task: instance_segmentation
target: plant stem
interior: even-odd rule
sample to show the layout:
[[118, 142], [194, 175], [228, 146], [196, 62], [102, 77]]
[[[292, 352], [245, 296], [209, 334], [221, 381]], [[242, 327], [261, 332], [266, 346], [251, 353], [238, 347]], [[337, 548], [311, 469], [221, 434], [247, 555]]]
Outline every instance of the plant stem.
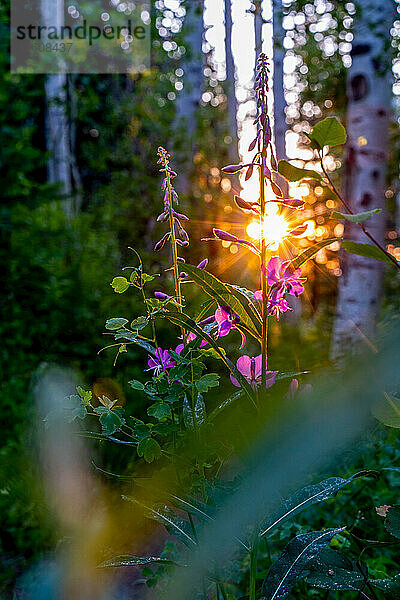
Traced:
[[171, 180], [169, 171], [166, 168], [166, 175], [168, 195], [169, 199], [168, 203], [169, 209], [169, 219], [171, 238], [171, 243], [175, 288], [176, 299], [178, 303], [178, 310], [182, 312], [181, 284], [180, 282], [179, 271], [177, 245], [175, 231], [174, 219], [173, 212], [173, 197], [171, 187]]
[[266, 388], [267, 353], [268, 318], [267, 313], [267, 279], [262, 271], [262, 267], [266, 267], [266, 242], [264, 234], [265, 214], [265, 193], [264, 170], [264, 150], [261, 157], [261, 164], [259, 170], [260, 192], [260, 234], [261, 256], [261, 279], [262, 301], [262, 340], [261, 344], [262, 362], [262, 375], [261, 388], [264, 392]]
[[219, 585], [219, 588], [221, 592], [223, 599], [224, 600], [228, 600], [228, 598], [223, 584], [221, 582]]
[[250, 573], [249, 596], [249, 600], [256, 600], [256, 585], [257, 563], [258, 547], [259, 539], [258, 535], [255, 535], [254, 538], [250, 554]]
[[[324, 174], [329, 184], [329, 186], [339, 200], [344, 206], [349, 214], [353, 215], [355, 214], [352, 210], [348, 204], [341, 195], [332, 181], [324, 166], [322, 153], [319, 153], [321, 167]], [[362, 223], [357, 223], [367, 237], [371, 240], [373, 244], [379, 248], [391, 261], [400, 270], [400, 262], [395, 259], [380, 243], [380, 242], [373, 237], [366, 229]]]

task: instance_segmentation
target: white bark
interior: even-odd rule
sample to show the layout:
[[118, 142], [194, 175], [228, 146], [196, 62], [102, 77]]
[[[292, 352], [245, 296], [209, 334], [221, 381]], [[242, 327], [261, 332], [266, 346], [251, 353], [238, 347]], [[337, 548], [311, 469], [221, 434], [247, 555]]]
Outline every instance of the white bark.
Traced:
[[255, 44], [255, 64], [257, 64], [258, 58], [262, 51], [263, 37], [263, 26], [264, 22], [262, 14], [262, 0], [253, 0], [253, 6], [254, 22]]
[[[348, 138], [346, 164], [345, 198], [355, 213], [382, 207], [382, 213], [368, 220], [366, 224], [368, 230], [380, 243], [384, 243], [385, 221], [385, 197], [389, 125], [391, 110], [391, 84], [390, 28], [393, 22], [394, 8], [391, 0], [363, 0], [360, 4], [360, 14], [356, 17], [352, 55], [352, 64], [348, 74], [348, 102], [347, 125]], [[357, 350], [360, 346], [373, 341], [380, 302], [383, 268], [384, 263], [343, 252], [341, 263], [342, 275], [339, 280], [337, 311], [334, 327], [331, 352], [332, 358], [340, 360], [343, 355]], [[369, 241], [358, 226], [346, 223], [345, 237], [357, 242], [368, 243]]]
[[232, 139], [229, 149], [230, 161], [235, 162], [238, 157], [238, 134], [237, 113], [236, 80], [235, 65], [232, 50], [232, 0], [225, 0], [224, 11], [225, 9], [225, 44], [226, 66], [226, 81], [225, 90], [227, 97], [228, 119], [229, 134]]
[[185, 153], [187, 160], [187, 152], [190, 156], [185, 169], [181, 172], [180, 181], [178, 186], [183, 193], [189, 193], [189, 178], [193, 162], [193, 157], [196, 151], [194, 140], [197, 127], [197, 114], [203, 91], [203, 54], [202, 50], [204, 33], [203, 13], [204, 7], [204, 0], [187, 0], [185, 4], [186, 12], [183, 27], [187, 49], [187, 57], [182, 66], [184, 71], [183, 80], [184, 89], [178, 94], [176, 116], [177, 126], [184, 134], [184, 143], [182, 149]]
[[[74, 214], [74, 204], [72, 196], [72, 184], [70, 134], [69, 120], [66, 109], [66, 103], [67, 97], [66, 93], [67, 77], [65, 73], [49, 74], [45, 82], [46, 108], [46, 144], [49, 155], [48, 166], [48, 182], [59, 185], [63, 199], [64, 212], [68, 218], [72, 218]], [[41, 25], [61, 27], [64, 23], [64, 0], [41, 0], [40, 6], [41, 10]]]

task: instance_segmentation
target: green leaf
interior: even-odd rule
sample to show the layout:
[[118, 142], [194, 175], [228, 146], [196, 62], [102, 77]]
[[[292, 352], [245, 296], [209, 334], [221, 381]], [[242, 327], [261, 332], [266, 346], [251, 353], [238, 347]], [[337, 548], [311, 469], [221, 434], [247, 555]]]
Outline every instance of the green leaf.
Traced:
[[81, 386], [77, 386], [77, 390], [80, 397], [82, 406], [90, 406], [92, 397], [92, 393], [93, 392], [84, 390]]
[[390, 600], [400, 600], [400, 574], [391, 579], [375, 579], [377, 580], [370, 579], [369, 582], [372, 586], [383, 592], [384, 597]]
[[231, 405], [238, 400], [244, 396], [243, 392], [244, 391], [240, 390], [233, 394], [216, 407], [210, 414], [208, 418], [209, 421], [211, 421], [217, 416], [226, 408]]
[[262, 326], [261, 320], [255, 313], [250, 311], [249, 299], [237, 289], [234, 289], [221, 281], [213, 275], [192, 265], [185, 265], [185, 270], [189, 275], [203, 290], [207, 294], [217, 302], [221, 306], [229, 306], [233, 312], [240, 317], [240, 322], [238, 326], [244, 333], [247, 333], [260, 342]]
[[232, 362], [228, 359], [223, 350], [217, 344], [214, 339], [189, 317], [183, 313], [176, 311], [166, 311], [159, 316], [165, 317], [173, 323], [195, 334], [206, 341], [215, 350], [234, 377], [238, 380], [243, 390], [251, 401], [255, 404], [253, 392], [251, 387], [243, 376]]
[[142, 316], [140, 316], [131, 322], [131, 326], [132, 330], [138, 331], [141, 330], [146, 327], [149, 321], [148, 317]]
[[129, 555], [123, 555], [121, 556], [117, 556], [111, 559], [109, 559], [100, 564], [99, 568], [126, 567], [140, 567], [151, 564], [162, 564], [166, 565], [181, 566], [174, 561], [158, 557], [154, 557], [148, 556], [141, 557]]
[[218, 387], [219, 383], [219, 375], [218, 375], [214, 373], [204, 375], [199, 381], [197, 381], [195, 385], [198, 392], [202, 393], [206, 393], [210, 388], [214, 387]]
[[288, 181], [293, 182], [298, 181], [302, 179], [307, 178], [315, 179], [319, 181], [322, 179], [321, 174], [314, 170], [310, 170], [297, 167], [291, 164], [285, 160], [280, 160], [278, 166], [278, 172]]
[[143, 282], [145, 283], [153, 281], [156, 277], [159, 277], [159, 274], [153, 275], [149, 275], [145, 273], [142, 273], [141, 277]]
[[377, 208], [372, 210], [355, 214], [343, 213], [334, 211], [330, 216], [334, 219], [339, 219], [337, 220], [345, 219], [350, 222], [359, 224], [365, 221], [375, 214], [378, 214], [382, 212], [382, 209]]
[[370, 244], [359, 243], [348, 240], [345, 240], [342, 242], [342, 246], [347, 252], [361, 256], [378, 260], [392, 264], [391, 259], [381, 250], [377, 246]]
[[400, 399], [390, 395], [384, 392], [384, 397], [380, 399], [373, 405], [372, 410], [373, 415], [382, 423], [387, 426], [394, 428], [400, 428]]
[[386, 530], [392, 535], [397, 538], [400, 538], [400, 505], [396, 505], [389, 508], [387, 512], [386, 518], [384, 524]]
[[139, 381], [137, 380], [132, 380], [128, 382], [131, 387], [136, 390], [144, 391], [145, 389], [145, 385]]
[[362, 590], [365, 586], [365, 578], [355, 564], [340, 552], [330, 548], [322, 549], [320, 554], [308, 564], [307, 569], [309, 573], [304, 580], [310, 585], [321, 589], [337, 591], [357, 591]]
[[141, 506], [142, 508], [146, 509], [148, 517], [164, 525], [168, 532], [178, 538], [187, 546], [191, 548], [196, 544], [192, 536], [192, 530], [190, 524], [186, 520], [178, 518], [176, 514], [166, 505], [158, 507], [158, 506], [151, 508], [141, 503], [132, 497], [123, 495], [123, 499], [134, 503]]
[[201, 519], [205, 521], [211, 521], [212, 517], [205, 511], [209, 511], [211, 507], [198, 500], [199, 499], [189, 497], [181, 498], [175, 495], [171, 495], [170, 498], [172, 503], [179, 509], [184, 510], [188, 513]]
[[99, 415], [100, 415], [99, 420], [102, 427], [102, 433], [107, 436], [111, 435], [120, 429], [125, 422], [125, 420], [122, 416], [122, 412], [120, 409], [112, 410], [103, 406], [94, 408], [94, 412]]
[[142, 439], [139, 443], [137, 447], [137, 453], [139, 457], [143, 457], [147, 463], [151, 463], [156, 459], [160, 458], [161, 454], [161, 448], [157, 441], [151, 437], [147, 437]]
[[105, 328], [112, 331], [121, 329], [123, 327], [128, 323], [128, 320], [124, 318], [111, 318], [106, 321]]
[[294, 517], [296, 514], [312, 505], [316, 504], [327, 499], [334, 498], [340, 489], [353, 481], [358, 475], [346, 479], [335, 477], [329, 478], [317, 484], [313, 485], [307, 486], [297, 491], [283, 502], [275, 512], [264, 521], [261, 529], [260, 536], [261, 537], [267, 534], [271, 534], [274, 530], [288, 520]]
[[321, 531], [316, 531], [309, 533], [300, 535], [291, 540], [280, 557], [273, 563], [263, 584], [262, 595], [263, 600], [282, 600], [287, 597], [296, 582], [308, 565], [311, 560], [315, 558], [324, 547], [329, 544], [334, 536], [344, 530], [344, 528], [338, 528]]
[[148, 352], [153, 356], [156, 356], [156, 350], [154, 346], [147, 342], [139, 339], [136, 336], [136, 332], [127, 332], [123, 333], [122, 331], [114, 335], [116, 340], [122, 339], [126, 339], [138, 346], [144, 349]]
[[294, 270], [298, 268], [312, 258], [318, 251], [327, 246], [333, 243], [338, 241], [338, 238], [328, 238], [330, 239], [323, 240], [314, 244], [310, 247], [305, 250], [300, 254], [291, 262], [291, 266]]
[[112, 280], [111, 285], [116, 293], [124, 293], [130, 286], [130, 284], [126, 278], [124, 277], [118, 276], [120, 277], [116, 277]]
[[328, 117], [315, 125], [308, 137], [317, 144], [321, 149], [325, 146], [335, 146], [345, 144], [347, 138], [345, 129], [336, 117]]
[[193, 409], [191, 404], [192, 400], [185, 395], [183, 406], [183, 419], [186, 429], [195, 429], [201, 425], [205, 421], [206, 415], [206, 409], [203, 397], [201, 394], [197, 394]]
[[168, 403], [164, 402], [159, 402], [150, 406], [147, 410], [147, 414], [150, 416], [160, 419], [167, 417], [171, 418], [171, 409]]

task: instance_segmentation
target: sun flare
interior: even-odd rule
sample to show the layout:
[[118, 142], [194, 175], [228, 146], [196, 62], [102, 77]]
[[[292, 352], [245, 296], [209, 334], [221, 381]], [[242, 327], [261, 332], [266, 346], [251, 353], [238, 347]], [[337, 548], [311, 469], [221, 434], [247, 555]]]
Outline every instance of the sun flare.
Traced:
[[[273, 245], [270, 249], [277, 249], [280, 244], [288, 233], [288, 223], [282, 215], [275, 214], [271, 214], [266, 216], [264, 224], [264, 236], [267, 243]], [[258, 240], [260, 237], [260, 223], [256, 221], [251, 221], [246, 229], [247, 234], [252, 238]]]

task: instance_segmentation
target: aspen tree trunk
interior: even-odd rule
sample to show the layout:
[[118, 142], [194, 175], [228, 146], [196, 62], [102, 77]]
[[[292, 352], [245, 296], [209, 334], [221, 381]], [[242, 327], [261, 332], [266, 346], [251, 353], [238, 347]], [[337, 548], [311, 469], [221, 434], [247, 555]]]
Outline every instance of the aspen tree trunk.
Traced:
[[229, 149], [230, 162], [236, 162], [238, 155], [238, 135], [237, 112], [236, 85], [236, 78], [235, 67], [232, 50], [232, 0], [225, 0], [224, 8], [225, 16], [225, 44], [226, 66], [226, 86], [225, 84], [227, 98], [228, 118], [229, 134], [232, 139]]
[[255, 64], [257, 64], [258, 58], [262, 51], [263, 35], [263, 27], [264, 21], [262, 15], [262, 0], [253, 0], [253, 6], [254, 22], [255, 44]]
[[[287, 131], [285, 110], [286, 106], [284, 88], [284, 74], [283, 65], [285, 53], [283, 44], [285, 35], [282, 23], [283, 14], [282, 5], [282, 0], [273, 0], [273, 84], [274, 106], [274, 138], [277, 161], [286, 159], [286, 131]], [[285, 197], [289, 197], [289, 187], [287, 182], [283, 177], [279, 177], [278, 184], [282, 190]]]
[[185, 2], [186, 14], [183, 26], [187, 49], [186, 58], [182, 66], [184, 71], [183, 80], [184, 87], [178, 96], [177, 104], [176, 125], [183, 136], [183, 141], [181, 149], [182, 155], [180, 162], [183, 167], [180, 171], [179, 184], [177, 183], [180, 192], [187, 194], [189, 190], [190, 175], [193, 165], [193, 157], [196, 152], [195, 143], [195, 135], [197, 128], [197, 115], [203, 91], [203, 54], [202, 50], [204, 31], [203, 17], [204, 5], [203, 0], [188, 0]]
[[[389, 125], [391, 113], [391, 75], [390, 30], [393, 20], [394, 6], [390, 0], [366, 0], [359, 3], [360, 11], [355, 18], [352, 64], [348, 74], [348, 103], [347, 122], [348, 138], [346, 164], [345, 198], [355, 213], [381, 208], [383, 212], [366, 221], [367, 228], [379, 242], [384, 243], [385, 221], [385, 199]], [[338, 297], [331, 352], [332, 358], [340, 361], [342, 357], [374, 339], [377, 316], [379, 311], [384, 263], [343, 252], [341, 259], [342, 275], [339, 280]], [[368, 240], [357, 225], [346, 223], [345, 238], [368, 244]]]
[[[70, 129], [69, 121], [66, 109], [67, 95], [67, 77], [65, 73], [48, 74], [45, 83], [46, 109], [46, 144], [49, 155], [48, 164], [48, 182], [59, 185], [63, 200], [63, 208], [67, 218], [72, 218], [74, 214], [74, 204], [72, 196], [72, 174], [71, 170]], [[40, 6], [41, 10], [41, 25], [61, 27], [64, 23], [64, 0], [41, 0]]]

